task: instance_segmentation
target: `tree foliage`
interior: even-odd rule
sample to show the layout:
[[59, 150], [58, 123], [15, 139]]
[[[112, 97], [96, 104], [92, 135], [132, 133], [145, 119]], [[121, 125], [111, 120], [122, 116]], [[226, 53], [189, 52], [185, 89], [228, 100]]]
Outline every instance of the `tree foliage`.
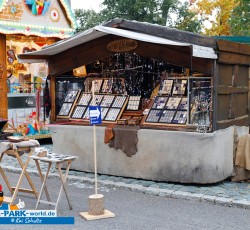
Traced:
[[136, 21], [153, 23], [161, 25], [166, 25], [177, 28], [182, 30], [186, 30], [192, 32], [199, 33], [201, 24], [194, 12], [188, 10], [188, 3], [183, 4], [178, 0], [136, 0], [138, 1], [130, 0], [104, 0], [102, 4], [103, 9], [98, 13], [92, 10], [83, 10], [79, 9], [75, 10], [75, 16], [78, 22], [79, 26], [77, 32], [85, 30], [92, 27], [96, 25], [115, 18], [121, 18], [129, 20], [136, 20]]
[[178, 8], [178, 11], [177, 18], [173, 26], [174, 27], [180, 30], [183, 30], [195, 33], [201, 33], [202, 25], [202, 18], [198, 18], [196, 12], [189, 9], [189, 4], [190, 3], [186, 2]]
[[230, 21], [229, 23], [231, 27], [231, 31], [232, 35], [241, 36], [250, 36], [250, 1], [248, 0], [241, 0], [238, 6], [233, 10]]
[[131, 20], [154, 23], [162, 25], [166, 25], [166, 21], [169, 14], [169, 11], [177, 5], [179, 1], [177, 0], [136, 0], [138, 1], [130, 0], [104, 0], [103, 3], [104, 8], [103, 13], [108, 20], [115, 18], [121, 18]]
[[193, 5], [199, 15], [205, 20], [207, 20], [211, 22], [211, 28], [205, 28], [205, 34], [212, 36], [229, 35], [231, 35], [231, 28], [229, 23], [231, 16], [232, 11], [236, 8], [239, 3], [240, 0], [192, 0]]
[[101, 14], [99, 14], [92, 10], [87, 10], [77, 9], [74, 11], [75, 17], [78, 23], [78, 27], [76, 31], [77, 32], [83, 31], [87, 29], [91, 28], [103, 22], [104, 19], [103, 19]]

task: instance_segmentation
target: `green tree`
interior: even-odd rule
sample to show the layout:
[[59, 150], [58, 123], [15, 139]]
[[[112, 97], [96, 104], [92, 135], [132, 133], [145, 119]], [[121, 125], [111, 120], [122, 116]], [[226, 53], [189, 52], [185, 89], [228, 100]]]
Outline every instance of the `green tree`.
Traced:
[[75, 10], [75, 16], [78, 22], [79, 26], [77, 32], [82, 31], [95, 26], [109, 20], [116, 18], [121, 18], [129, 20], [135, 20], [141, 22], [146, 22], [153, 23], [166, 26], [165, 25], [192, 32], [200, 33], [200, 21], [195, 17], [195, 13], [188, 9], [188, 3], [182, 4], [177, 0], [136, 0], [138, 1], [130, 0], [104, 0], [102, 4], [103, 10], [98, 13], [92, 10], [85, 11], [80, 9]]
[[121, 18], [129, 20], [134, 20], [142, 22], [147, 22], [154, 23], [162, 25], [166, 25], [167, 18], [170, 10], [176, 6], [180, 2], [177, 0], [136, 0], [138, 1], [130, 0], [104, 0], [103, 3], [104, 8], [103, 13], [108, 20], [115, 18]]
[[202, 22], [203, 22], [202, 18], [198, 18], [196, 12], [192, 10], [189, 9], [189, 3], [187, 2], [186, 2], [178, 7], [178, 12], [176, 12], [177, 18], [175, 22], [174, 23], [173, 27], [177, 28], [177, 29], [191, 32], [196, 33], [201, 33], [202, 27]]
[[77, 32], [83, 31], [87, 29], [91, 28], [103, 22], [105, 20], [102, 18], [102, 14], [96, 13], [96, 12], [92, 10], [87, 10], [77, 9], [74, 11], [75, 17], [78, 23], [78, 27], [76, 31]]
[[238, 6], [233, 10], [230, 21], [229, 23], [231, 27], [231, 31], [232, 35], [241, 36], [250, 36], [250, 1], [248, 0], [241, 0]]

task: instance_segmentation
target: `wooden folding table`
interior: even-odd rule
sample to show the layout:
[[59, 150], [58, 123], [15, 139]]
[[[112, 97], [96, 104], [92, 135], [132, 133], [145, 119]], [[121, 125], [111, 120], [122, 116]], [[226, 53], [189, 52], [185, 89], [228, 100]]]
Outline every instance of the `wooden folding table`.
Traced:
[[[12, 195], [12, 197], [5, 197], [4, 201], [9, 203], [12, 204], [15, 200], [18, 193], [19, 192], [29, 193], [34, 194], [38, 199], [38, 194], [36, 190], [35, 186], [28, 173], [26, 170], [28, 166], [30, 159], [29, 157], [33, 154], [34, 148], [40, 146], [39, 142], [36, 140], [30, 140], [28, 141], [22, 141], [18, 143], [4, 142], [0, 142], [0, 154], [1, 152], [0, 161], [0, 172], [9, 190]], [[11, 156], [17, 159], [18, 162], [22, 170], [17, 183], [15, 187], [11, 186], [6, 174], [5, 173], [1, 166], [1, 163], [5, 155]], [[24, 176], [25, 176], [31, 188], [32, 189], [20, 188]], [[22, 154], [28, 154], [27, 158], [25, 162], [23, 162], [21, 158]]]
[[[66, 182], [68, 175], [70, 167], [75, 158], [78, 158], [75, 156], [67, 156], [59, 154], [56, 154], [52, 153], [45, 157], [41, 157], [33, 155], [29, 157], [34, 160], [41, 178], [42, 178], [43, 177], [43, 182], [42, 185], [38, 198], [35, 209], [38, 207], [39, 203], [43, 203], [55, 206], [55, 210], [58, 210], [57, 209], [60, 199], [63, 189], [64, 190], [70, 210], [72, 210], [72, 205], [71, 205], [67, 189]], [[46, 187], [46, 183], [50, 172], [51, 167], [54, 162], [59, 173], [59, 177], [61, 182], [61, 185], [59, 193], [56, 202], [51, 201]], [[42, 173], [40, 165], [41, 162], [44, 162], [48, 164], [48, 167], [44, 177], [42, 176]], [[64, 175], [61, 168], [64, 163], [66, 164], [66, 169]], [[42, 194], [44, 190], [46, 194], [47, 200], [42, 200]]]

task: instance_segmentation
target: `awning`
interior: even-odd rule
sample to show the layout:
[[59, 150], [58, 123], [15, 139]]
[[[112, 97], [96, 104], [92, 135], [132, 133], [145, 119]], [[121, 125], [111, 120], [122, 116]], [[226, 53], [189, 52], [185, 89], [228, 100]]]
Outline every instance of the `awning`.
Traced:
[[[113, 28], [104, 26], [96, 26], [96, 27], [77, 34], [71, 38], [60, 41], [53, 44], [49, 46], [43, 48], [42, 50], [29, 53], [23, 54], [18, 55], [19, 62], [24, 63], [40, 62], [42, 59], [46, 60], [50, 56], [57, 54], [79, 45], [106, 35], [111, 34], [140, 41], [157, 44], [160, 44], [174, 46], [189, 46], [193, 48], [192, 56], [195, 57], [211, 59], [217, 59], [217, 56], [213, 48], [195, 45], [187, 43], [176, 42], [171, 40], [151, 35], [121, 29], [117, 28]], [[42, 58], [38, 60], [38, 57]]]

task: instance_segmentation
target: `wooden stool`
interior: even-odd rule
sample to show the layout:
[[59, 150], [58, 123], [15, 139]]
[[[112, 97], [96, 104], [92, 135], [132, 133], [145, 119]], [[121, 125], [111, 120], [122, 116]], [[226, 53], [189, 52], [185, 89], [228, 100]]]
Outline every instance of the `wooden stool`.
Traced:
[[[4, 171], [0, 165], [0, 172], [9, 190], [12, 195], [12, 197], [5, 197], [4, 203], [5, 202], [12, 204], [16, 198], [18, 192], [29, 193], [34, 194], [38, 199], [38, 194], [34, 185], [27, 171], [26, 170], [28, 166], [30, 159], [29, 157], [33, 154], [34, 148], [32, 147], [19, 147], [12, 149], [8, 149], [2, 152], [0, 158], [0, 162], [1, 164], [4, 155], [8, 155], [16, 158], [18, 162], [22, 169], [22, 171], [20, 175], [16, 186], [14, 187], [11, 186], [7, 177]], [[24, 176], [26, 177], [28, 182], [29, 182], [31, 189], [21, 188], [20, 187]], [[21, 159], [19, 152], [23, 152], [28, 153], [28, 157], [26, 161], [24, 163]], [[37, 141], [38, 145], [40, 144]], [[11, 143], [10, 146], [12, 146]]]
[[[49, 155], [46, 157], [30, 156], [30, 158], [34, 160], [36, 164], [39, 174], [43, 181], [41, 189], [38, 198], [35, 209], [38, 207], [39, 203], [43, 203], [55, 206], [55, 210], [57, 209], [62, 192], [62, 190], [64, 190], [70, 210], [72, 210], [72, 206], [70, 202], [69, 197], [67, 190], [66, 182], [68, 175], [70, 167], [76, 156], [67, 156], [56, 154], [53, 155], [55, 156]], [[59, 193], [56, 202], [51, 202], [46, 186], [46, 182], [48, 178], [51, 167], [51, 166], [54, 162], [59, 173], [60, 180], [62, 185], [61, 185]], [[48, 164], [48, 167], [45, 176], [43, 177], [40, 165], [39, 161], [40, 162], [44, 162]], [[62, 163], [67, 163], [67, 166], [64, 175], [61, 169], [61, 164], [64, 164]], [[47, 200], [42, 200], [41, 198], [44, 190], [46, 194]]]

